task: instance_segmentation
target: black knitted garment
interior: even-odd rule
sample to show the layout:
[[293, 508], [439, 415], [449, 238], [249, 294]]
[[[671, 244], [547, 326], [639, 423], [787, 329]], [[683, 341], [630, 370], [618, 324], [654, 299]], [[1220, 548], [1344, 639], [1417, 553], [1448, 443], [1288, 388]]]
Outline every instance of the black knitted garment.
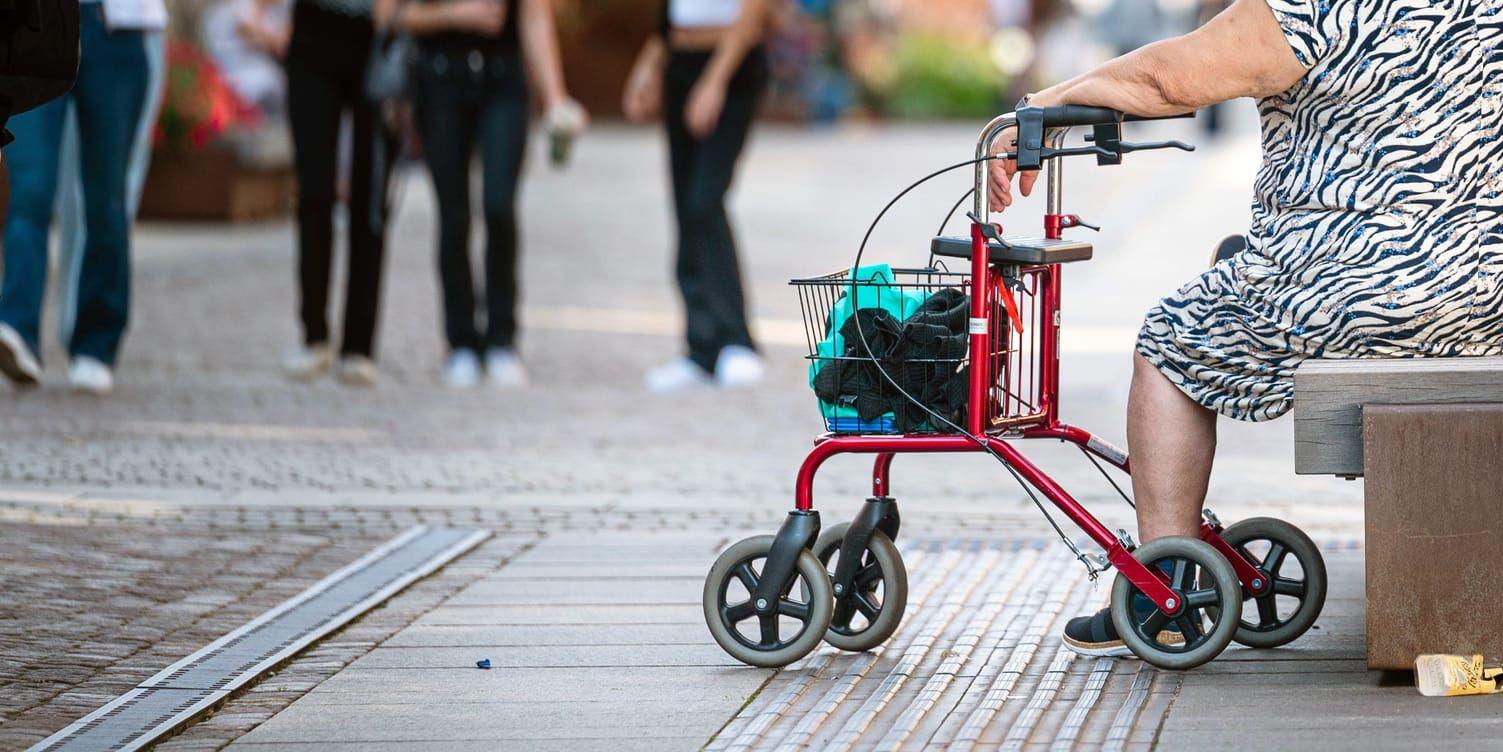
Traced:
[[[815, 394], [826, 403], [854, 407], [862, 421], [873, 421], [890, 412], [894, 415], [895, 428], [905, 433], [937, 430], [926, 408], [959, 425], [965, 421], [967, 391], [968, 297], [958, 289], [946, 288], [929, 297], [911, 316], [901, 322], [882, 308], [860, 308], [842, 324], [840, 331], [846, 346], [841, 358], [825, 362], [813, 380]], [[877, 364], [899, 388], [885, 380]], [[907, 399], [902, 393], [910, 394], [918, 404]]]

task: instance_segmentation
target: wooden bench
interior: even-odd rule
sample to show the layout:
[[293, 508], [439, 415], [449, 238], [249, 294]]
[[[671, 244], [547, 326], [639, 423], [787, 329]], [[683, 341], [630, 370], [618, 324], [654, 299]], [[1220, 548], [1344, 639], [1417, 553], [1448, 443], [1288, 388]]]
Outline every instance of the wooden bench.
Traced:
[[1497, 589], [1503, 581], [1503, 358], [1313, 361], [1298, 369], [1295, 384], [1296, 473], [1365, 477], [1365, 513], [1368, 662], [1372, 669], [1412, 669], [1415, 655], [1434, 652], [1503, 656], [1503, 598]]

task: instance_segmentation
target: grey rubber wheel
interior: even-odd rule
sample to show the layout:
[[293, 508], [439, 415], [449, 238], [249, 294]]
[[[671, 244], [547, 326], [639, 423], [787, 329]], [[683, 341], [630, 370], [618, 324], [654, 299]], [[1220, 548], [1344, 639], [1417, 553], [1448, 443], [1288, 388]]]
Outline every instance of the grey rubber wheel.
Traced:
[[[895, 632], [905, 611], [908, 592], [907, 572], [897, 548], [884, 532], [873, 531], [863, 555], [851, 592], [835, 597], [831, 623], [825, 635], [825, 642], [839, 649], [854, 652], [863, 652], [882, 644]], [[839, 559], [840, 548], [849, 528], [850, 523], [842, 523], [822, 532], [812, 550], [832, 577]]]
[[[707, 625], [716, 642], [734, 658], [749, 665], [774, 668], [790, 664], [810, 653], [822, 640], [830, 622], [833, 606], [830, 580], [825, 568], [810, 551], [800, 551], [793, 580], [784, 584], [773, 614], [757, 615], [752, 595], [760, 582], [763, 564], [775, 538], [771, 534], [745, 539], [731, 546], [715, 561], [705, 582], [702, 603]], [[796, 584], [803, 600], [791, 597]]]
[[[1182, 670], [1202, 665], [1219, 655], [1232, 640], [1239, 624], [1242, 603], [1240, 585], [1229, 562], [1209, 544], [1188, 537], [1165, 537], [1150, 542], [1134, 550], [1134, 557], [1151, 569], [1167, 565], [1171, 588], [1181, 595], [1184, 606], [1172, 616], [1155, 608], [1145, 617], [1134, 616], [1131, 602], [1140, 591], [1119, 572], [1113, 585], [1111, 611], [1115, 629], [1135, 655], [1158, 668]], [[1171, 624], [1184, 639], [1177, 642], [1169, 636]]]
[[1252, 518], [1229, 526], [1221, 534], [1225, 541], [1249, 559], [1274, 586], [1262, 596], [1246, 595], [1242, 618], [1234, 639], [1244, 645], [1256, 648], [1274, 648], [1292, 642], [1311, 628], [1323, 609], [1328, 584], [1325, 564], [1318, 547], [1303, 531], [1284, 521], [1272, 518]]

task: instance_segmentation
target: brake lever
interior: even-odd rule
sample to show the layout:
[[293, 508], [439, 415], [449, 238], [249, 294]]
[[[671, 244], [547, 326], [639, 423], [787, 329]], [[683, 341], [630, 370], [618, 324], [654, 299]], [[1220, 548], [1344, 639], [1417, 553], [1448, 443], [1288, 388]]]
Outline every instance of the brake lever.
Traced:
[[1195, 146], [1176, 140], [1170, 140], [1168, 141], [1146, 142], [1140, 143], [1120, 142], [1120, 149], [1121, 153], [1127, 153], [1135, 151], [1172, 148], [1190, 152], [1195, 151]]
[[1061, 149], [1047, 148], [1041, 151], [1041, 158], [1046, 159], [1058, 157], [1077, 156], [1095, 156], [1099, 158], [1112, 158], [1118, 155], [1108, 149], [1101, 146], [1089, 146], [1065, 148]]
[[995, 242], [1005, 249], [1011, 250], [1012, 246], [1002, 236], [1000, 224], [992, 222], [982, 222], [974, 211], [967, 211], [966, 215], [975, 224], [980, 226], [983, 236], [992, 242]]

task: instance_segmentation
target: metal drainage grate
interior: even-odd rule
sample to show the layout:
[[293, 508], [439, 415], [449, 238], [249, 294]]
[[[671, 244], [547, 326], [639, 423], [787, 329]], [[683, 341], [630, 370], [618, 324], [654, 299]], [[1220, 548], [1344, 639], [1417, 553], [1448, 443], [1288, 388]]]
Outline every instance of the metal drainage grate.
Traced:
[[296, 596], [170, 666], [114, 700], [32, 747], [31, 752], [66, 750], [137, 750], [166, 735], [279, 663], [490, 537], [489, 530], [431, 529], [419, 525], [403, 533], [348, 566], [332, 574]]

